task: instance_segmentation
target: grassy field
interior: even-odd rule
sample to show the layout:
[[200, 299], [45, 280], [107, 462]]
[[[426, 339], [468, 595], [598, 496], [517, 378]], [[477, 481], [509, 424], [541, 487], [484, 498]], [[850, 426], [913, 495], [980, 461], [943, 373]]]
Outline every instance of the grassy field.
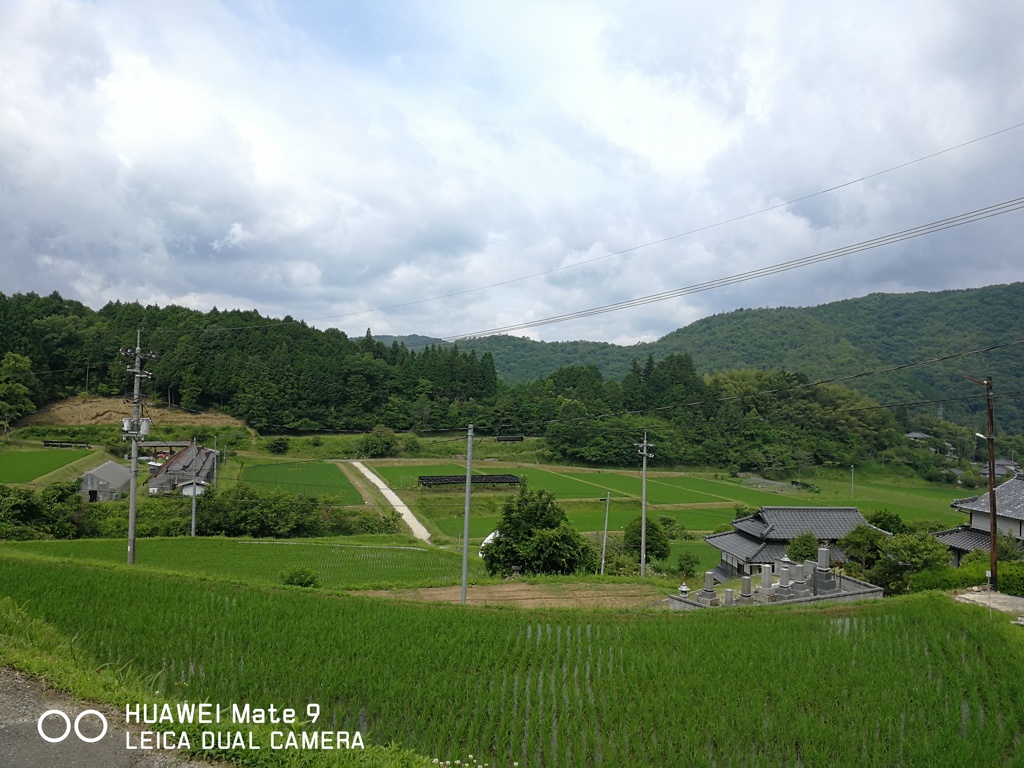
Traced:
[[465, 466], [451, 463], [441, 464], [384, 464], [366, 462], [367, 466], [384, 479], [393, 490], [417, 488], [418, 479], [419, 475], [452, 475], [465, 476]]
[[7, 450], [0, 452], [0, 483], [28, 483], [74, 462], [93, 455], [95, 451], [87, 449], [45, 449], [43, 450]]
[[[945, 486], [930, 485], [883, 473], [868, 474], [865, 482], [856, 483], [852, 497], [848, 481], [828, 477], [815, 479], [820, 488], [819, 494], [782, 484], [772, 484], [770, 489], [754, 487], [734, 478], [700, 477], [691, 474], [655, 472], [648, 475], [647, 498], [652, 515], [670, 515], [689, 530], [708, 531], [735, 518], [737, 506], [857, 506], [865, 515], [885, 509], [898, 513], [907, 521], [925, 520], [952, 527], [963, 522], [963, 515], [948, 507], [953, 498], [973, 495], [971, 491]], [[640, 513], [641, 480], [638, 473], [531, 467], [482, 467], [479, 472], [505, 471], [523, 476], [530, 488], [548, 490], [562, 503], [572, 524], [583, 531], [602, 530], [604, 522], [604, 496], [611, 494], [610, 530], [619, 530]], [[435, 522], [439, 530], [449, 536], [461, 536], [464, 505], [462, 486], [447, 489], [411, 490], [418, 474], [465, 474], [457, 465], [405, 465], [399, 466], [372, 466], [393, 488], [402, 489], [402, 497], [417, 514]], [[497, 527], [504, 493], [474, 488], [471, 512], [471, 537], [484, 537]]]
[[[415, 544], [403, 537], [375, 536], [309, 540], [262, 540], [214, 538], [153, 538], [138, 540], [136, 554], [138, 568], [178, 572], [209, 578], [239, 581], [252, 584], [281, 584], [281, 571], [298, 567], [316, 571], [324, 589], [380, 589], [393, 587], [447, 586], [461, 583], [461, 557], [459, 553]], [[0, 543], [0, 553], [29, 554], [64, 560], [112, 565], [125, 561], [125, 541], [93, 539], [76, 541], [44, 541]], [[485, 574], [480, 558], [471, 558], [470, 571], [473, 578], [482, 578]]]
[[[1024, 758], [1019, 735], [1024, 727], [1024, 643], [1009, 618], [931, 594], [822, 609], [735, 608], [694, 612], [530, 611], [400, 603], [208, 582], [119, 568], [95, 568], [0, 554], [0, 595], [10, 598], [0, 613], [0, 634], [12, 639], [0, 656], [20, 641], [28, 622], [16, 619], [14, 605], [66, 637], [71, 656], [90, 669], [119, 670], [149, 684], [149, 697], [218, 703], [251, 702], [253, 706], [319, 703], [328, 729], [359, 730], [368, 744], [396, 744], [442, 761], [473, 758], [495, 767], [592, 765], [604, 768], [751, 765], [859, 766], [1016, 765]], [[212, 755], [281, 766], [295, 756], [263, 750]]]
[[251, 464], [242, 466], [240, 480], [245, 483], [264, 488], [275, 488], [300, 495], [341, 497], [342, 504], [359, 505], [363, 504], [362, 497], [339, 467], [335, 463], [315, 462], [282, 462]]

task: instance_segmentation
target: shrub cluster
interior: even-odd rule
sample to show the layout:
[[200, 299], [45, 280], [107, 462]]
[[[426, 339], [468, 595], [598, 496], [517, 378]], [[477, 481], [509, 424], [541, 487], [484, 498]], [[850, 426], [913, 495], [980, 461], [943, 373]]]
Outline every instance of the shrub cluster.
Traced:
[[[199, 497], [197, 508], [197, 532], [205, 537], [215, 535], [289, 538], [334, 535], [381, 534], [401, 532], [401, 525], [396, 512], [380, 515], [375, 510], [337, 506], [315, 498], [241, 485], [233, 489]], [[38, 492], [0, 485], [0, 539], [24, 539], [119, 538], [127, 535], [129, 508], [128, 500], [89, 504], [79, 495], [77, 482], [54, 484]], [[179, 496], [142, 499], [137, 508], [136, 533], [139, 538], [188, 535], [191, 527], [191, 499]]]

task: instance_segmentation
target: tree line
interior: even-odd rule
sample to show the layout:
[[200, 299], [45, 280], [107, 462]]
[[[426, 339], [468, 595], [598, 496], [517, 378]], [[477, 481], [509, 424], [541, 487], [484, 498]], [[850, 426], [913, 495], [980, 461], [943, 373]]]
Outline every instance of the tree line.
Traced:
[[[635, 444], [646, 430], [655, 447], [652, 464], [708, 465], [783, 475], [817, 465], [845, 466], [871, 459], [893, 460], [945, 480], [947, 441], [962, 455], [973, 448], [973, 431], [933, 419], [926, 424], [937, 445], [913, 448], [902, 435], [916, 423], [904, 412], [881, 408], [867, 396], [838, 385], [812, 385], [805, 375], [781, 370], [739, 369], [700, 375], [689, 353], [679, 352], [633, 361], [621, 379], [607, 378], [596, 365], [568, 365], [530, 381], [508, 384], [498, 377], [492, 355], [444, 344], [411, 349], [396, 341], [385, 345], [368, 333], [355, 339], [336, 329], [320, 330], [289, 318], [269, 319], [254, 311], [208, 311], [113, 302], [96, 311], [54, 293], [46, 297], [30, 294], [0, 295], [0, 416], [8, 421], [33, 408], [73, 394], [126, 395], [132, 386], [121, 349], [135, 347], [137, 329], [143, 329], [143, 348], [159, 356], [145, 366], [154, 378], [145, 384], [148, 399], [194, 410], [217, 407], [265, 433], [389, 430], [427, 432], [465, 428], [472, 421], [481, 435], [522, 434], [546, 437], [550, 459], [625, 467], [638, 462]], [[1002, 441], [1003, 450], [1024, 452], [1024, 443]]]

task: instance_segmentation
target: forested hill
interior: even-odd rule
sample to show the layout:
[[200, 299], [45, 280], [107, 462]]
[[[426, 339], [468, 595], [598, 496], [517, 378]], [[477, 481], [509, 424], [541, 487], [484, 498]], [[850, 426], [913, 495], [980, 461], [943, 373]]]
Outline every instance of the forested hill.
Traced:
[[[147, 396], [187, 408], [219, 407], [259, 428], [367, 430], [380, 423], [395, 429], [447, 429], [486, 421], [505, 422], [530, 432], [578, 401], [590, 415], [668, 406], [652, 381], [686, 401], [700, 400], [735, 384], [725, 373], [751, 368], [796, 373], [803, 381], [827, 379], [950, 355], [1024, 338], [1024, 283], [961, 291], [871, 296], [811, 308], [743, 310], [706, 318], [650, 344], [625, 347], [593, 342], [541, 343], [507, 337], [480, 339], [446, 347], [419, 336], [405, 344], [312, 328], [290, 318], [270, 319], [251, 311], [202, 311], [114, 302], [97, 311], [55, 295], [0, 295], [0, 424], [55, 399], [82, 392], [125, 395], [129, 382], [120, 348], [135, 346], [136, 329], [143, 329], [143, 348], [161, 355], [146, 366], [155, 378], [146, 385]], [[1023, 434], [1024, 345], [881, 375], [853, 378], [843, 382], [884, 405], [949, 400], [924, 406], [926, 413], [943, 415], [975, 432], [983, 429], [984, 399], [958, 400], [984, 394], [963, 377], [994, 375], [997, 395], [998, 428]], [[716, 381], [703, 382], [700, 374], [716, 374]]]
[[[815, 381], [978, 349], [1024, 337], [1024, 282], [976, 289], [902, 294], [878, 294], [808, 308], [744, 309], [705, 318], [651, 343], [624, 346], [584, 341], [546, 343], [506, 336], [460, 341], [459, 348], [491, 353], [499, 376], [511, 383], [537, 379], [567, 365], [596, 365], [605, 377], [619, 380], [630, 371], [633, 359], [642, 364], [649, 354], [657, 361], [673, 353], [688, 353], [700, 373], [747, 368], [780, 369], [801, 373]], [[998, 393], [1024, 390], [1024, 346], [963, 358], [894, 373], [851, 380], [848, 384], [884, 404], [963, 397], [981, 393], [962, 377], [993, 375]], [[1019, 395], [996, 401], [1000, 424], [1017, 432], [1024, 431], [1024, 412]], [[982, 401], [943, 403], [942, 412], [946, 417], [966, 424], [985, 408]]]
[[142, 348], [159, 356], [145, 365], [152, 378], [145, 386], [146, 397], [192, 410], [216, 406], [258, 428], [366, 430], [382, 423], [398, 429], [443, 427], [470, 422], [479, 410], [478, 402], [492, 400], [500, 384], [490, 357], [451, 347], [428, 347], [411, 351], [398, 344], [386, 345], [366, 336], [354, 339], [335, 329], [322, 331], [293, 320], [264, 318], [255, 311], [197, 311], [175, 306], [162, 307], [113, 302], [96, 311], [58, 295], [0, 294], [0, 424], [39, 406], [72, 394], [128, 395], [130, 383], [122, 348], [135, 349], [137, 329], [142, 329]]

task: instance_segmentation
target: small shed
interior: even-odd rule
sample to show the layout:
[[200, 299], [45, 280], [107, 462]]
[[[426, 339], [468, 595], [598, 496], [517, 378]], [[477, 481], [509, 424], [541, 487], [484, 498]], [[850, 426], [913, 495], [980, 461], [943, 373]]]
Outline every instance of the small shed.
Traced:
[[124, 466], [113, 461], [109, 461], [98, 467], [85, 473], [81, 477], [82, 482], [81, 491], [90, 502], [116, 500], [120, 498], [129, 491], [131, 479], [131, 470]]

